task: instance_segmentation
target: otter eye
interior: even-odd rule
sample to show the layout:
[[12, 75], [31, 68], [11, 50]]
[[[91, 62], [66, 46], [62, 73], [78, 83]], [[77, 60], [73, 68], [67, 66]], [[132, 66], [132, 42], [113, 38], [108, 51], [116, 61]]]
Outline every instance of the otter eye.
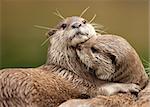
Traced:
[[86, 24], [86, 20], [81, 21], [84, 23], [82, 24]]
[[67, 24], [63, 24], [62, 23], [61, 28], [65, 29], [67, 26]]
[[98, 53], [98, 50], [93, 47], [92, 46], [91, 51], [94, 53]]

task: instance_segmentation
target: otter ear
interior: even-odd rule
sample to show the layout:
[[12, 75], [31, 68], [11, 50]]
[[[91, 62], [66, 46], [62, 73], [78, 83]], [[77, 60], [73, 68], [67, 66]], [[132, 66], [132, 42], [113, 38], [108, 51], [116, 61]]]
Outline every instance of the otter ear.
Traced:
[[116, 65], [117, 61], [116, 56], [111, 53], [107, 53], [109, 58], [111, 59], [112, 63], [112, 64]]
[[55, 34], [57, 30], [56, 29], [52, 29], [50, 30], [45, 34], [48, 36], [49, 37]]

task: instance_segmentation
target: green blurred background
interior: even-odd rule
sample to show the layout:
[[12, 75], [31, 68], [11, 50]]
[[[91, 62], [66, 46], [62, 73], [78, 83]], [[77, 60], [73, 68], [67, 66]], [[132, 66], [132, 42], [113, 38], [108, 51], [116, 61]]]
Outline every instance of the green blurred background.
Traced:
[[95, 13], [97, 16], [94, 22], [101, 24], [105, 26], [104, 28], [108, 33], [120, 35], [128, 40], [135, 49], [139, 53], [140, 57], [148, 61], [148, 50], [149, 52], [148, 43], [149, 43], [148, 38], [149, 38], [148, 33], [148, 1], [150, 0], [2, 0], [0, 10], [1, 8], [1, 24], [0, 29], [1, 33], [0, 44], [0, 53], [1, 57], [0, 61], [0, 68], [13, 67], [36, 67], [44, 63], [45, 63], [47, 54], [47, 44], [42, 47], [41, 46], [42, 43], [46, 38], [45, 34], [46, 30], [38, 29], [33, 26], [36, 25], [40, 25], [52, 27], [56, 25], [60, 19], [52, 13], [57, 9], [60, 10], [64, 17], [68, 16], [79, 15], [85, 8], [89, 6], [90, 8], [83, 17], [90, 20]]

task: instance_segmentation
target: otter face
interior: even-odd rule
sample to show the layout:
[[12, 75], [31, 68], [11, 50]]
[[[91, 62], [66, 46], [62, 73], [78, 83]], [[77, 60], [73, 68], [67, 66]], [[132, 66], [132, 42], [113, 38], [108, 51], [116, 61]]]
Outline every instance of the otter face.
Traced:
[[54, 42], [56, 41], [54, 40], [61, 41], [61, 40], [65, 41], [65, 44], [66, 42], [68, 47], [68, 45], [70, 46], [74, 46], [79, 43], [83, 42], [89, 39], [91, 36], [96, 35], [96, 33], [94, 27], [84, 19], [80, 17], [74, 16], [73, 17], [69, 17], [64, 20], [57, 25], [57, 28], [58, 30], [51, 32], [50, 30], [49, 34], [52, 35], [52, 40], [51, 42], [55, 41]]
[[87, 67], [94, 70], [96, 75], [99, 79], [106, 80], [110, 80], [112, 75], [115, 71], [115, 59], [116, 59], [115, 55], [111, 54], [107, 48], [109, 48], [109, 46], [106, 46], [105, 41], [101, 40], [102, 39], [98, 38], [102, 36], [97, 37], [99, 36], [93, 36], [93, 37], [84, 43], [81, 44], [77, 46], [77, 50], [76, 48], [77, 54], [79, 58], [82, 62]]

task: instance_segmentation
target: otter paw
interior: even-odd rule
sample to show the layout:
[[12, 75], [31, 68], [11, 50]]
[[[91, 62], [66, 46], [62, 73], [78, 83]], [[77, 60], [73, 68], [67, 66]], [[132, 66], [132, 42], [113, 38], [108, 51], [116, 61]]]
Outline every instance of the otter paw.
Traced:
[[123, 84], [126, 86], [121, 88], [123, 89], [119, 90], [122, 92], [136, 92], [137, 93], [141, 90], [139, 85], [137, 85], [132, 83], [130, 84]]

